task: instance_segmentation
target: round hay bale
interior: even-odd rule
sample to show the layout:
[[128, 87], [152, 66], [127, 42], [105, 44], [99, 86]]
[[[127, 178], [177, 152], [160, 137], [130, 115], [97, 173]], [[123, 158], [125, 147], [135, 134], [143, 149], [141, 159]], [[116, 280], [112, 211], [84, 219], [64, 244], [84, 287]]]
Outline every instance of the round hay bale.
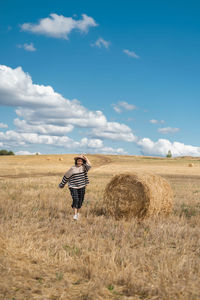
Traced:
[[50, 161], [50, 158], [47, 158], [48, 161]]
[[188, 166], [189, 167], [193, 167], [195, 165], [193, 163], [189, 163]]
[[135, 173], [131, 174], [120, 174], [113, 177], [106, 187], [104, 192], [103, 201], [103, 206], [107, 214], [116, 218], [114, 219], [119, 219], [123, 218], [128, 219], [135, 217], [136, 218], [142, 218], [160, 214], [168, 214], [172, 211], [173, 203], [173, 192], [168, 182], [163, 178], [157, 175], [145, 173]]
[[59, 158], [59, 161], [63, 161], [63, 158]]

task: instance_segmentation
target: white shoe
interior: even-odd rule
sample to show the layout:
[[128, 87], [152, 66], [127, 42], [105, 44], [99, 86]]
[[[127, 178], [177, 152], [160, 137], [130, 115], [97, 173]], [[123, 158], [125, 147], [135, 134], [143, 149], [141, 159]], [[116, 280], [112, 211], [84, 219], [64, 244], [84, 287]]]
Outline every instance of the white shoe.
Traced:
[[74, 220], [78, 220], [78, 214], [75, 214], [73, 217]]

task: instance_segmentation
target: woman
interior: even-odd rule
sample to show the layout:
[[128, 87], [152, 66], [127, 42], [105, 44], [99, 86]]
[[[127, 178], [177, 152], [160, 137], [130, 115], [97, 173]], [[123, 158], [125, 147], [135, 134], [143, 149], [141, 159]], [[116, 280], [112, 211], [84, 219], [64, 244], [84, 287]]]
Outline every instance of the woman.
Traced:
[[74, 220], [78, 220], [79, 216], [79, 212], [84, 200], [85, 190], [86, 185], [89, 184], [89, 180], [87, 174], [91, 167], [91, 164], [87, 157], [83, 155], [78, 155], [78, 156], [74, 158], [75, 162], [75, 165], [73, 166], [65, 173], [61, 182], [59, 185], [60, 188], [63, 188], [68, 181], [68, 185], [72, 198], [72, 205], [71, 205], [74, 211], [74, 215], [73, 218]]

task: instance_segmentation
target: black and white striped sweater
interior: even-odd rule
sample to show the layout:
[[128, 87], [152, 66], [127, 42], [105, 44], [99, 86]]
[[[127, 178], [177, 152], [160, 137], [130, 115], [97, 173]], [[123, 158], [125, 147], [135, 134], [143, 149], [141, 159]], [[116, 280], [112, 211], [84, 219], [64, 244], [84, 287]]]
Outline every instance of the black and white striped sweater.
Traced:
[[91, 166], [86, 163], [79, 167], [75, 166], [73, 166], [65, 173], [61, 182], [59, 185], [60, 188], [63, 188], [67, 182], [69, 187], [77, 189], [85, 186], [90, 183], [89, 182], [88, 176], [87, 174], [91, 167]]

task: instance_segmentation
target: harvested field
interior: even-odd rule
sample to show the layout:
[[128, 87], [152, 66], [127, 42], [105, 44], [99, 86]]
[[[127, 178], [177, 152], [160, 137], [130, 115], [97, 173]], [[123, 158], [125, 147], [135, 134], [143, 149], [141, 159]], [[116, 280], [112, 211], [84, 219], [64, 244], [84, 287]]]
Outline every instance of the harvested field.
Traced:
[[[64, 173], [73, 163], [73, 155], [48, 155], [49, 161], [46, 156], [39, 156], [0, 157], [0, 259], [0, 299], [7, 300], [14, 299], [18, 300], [31, 299], [125, 299], [129, 300], [150, 299], [169, 299], [196, 300], [200, 298], [200, 235], [199, 231], [200, 223], [200, 159], [187, 157], [179, 159], [167, 159], [126, 156], [119, 156], [88, 155], [93, 167], [89, 174], [90, 184], [87, 189], [84, 205], [81, 214], [81, 219], [77, 222], [72, 221], [71, 200], [67, 187], [62, 190], [58, 189], [58, 185]], [[150, 171], [161, 175], [169, 181], [174, 193], [174, 209], [168, 217], [159, 216], [146, 219], [142, 221], [130, 220], [116, 220], [105, 215], [100, 206], [105, 188], [115, 174], [129, 170]], [[192, 168], [188, 168], [189, 163], [195, 164]], [[61, 156], [63, 161], [58, 161]]]

